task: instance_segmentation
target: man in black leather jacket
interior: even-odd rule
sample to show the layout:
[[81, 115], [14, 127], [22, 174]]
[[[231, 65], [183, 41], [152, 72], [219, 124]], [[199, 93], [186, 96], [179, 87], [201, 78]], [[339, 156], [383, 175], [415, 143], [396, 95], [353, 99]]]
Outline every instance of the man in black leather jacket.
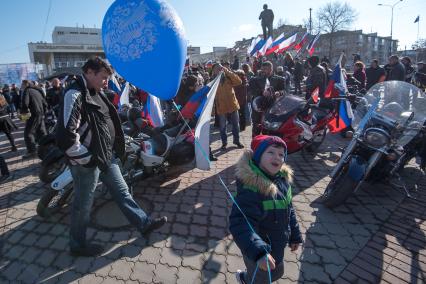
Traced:
[[307, 101], [311, 96], [313, 91], [318, 87], [319, 89], [319, 97], [322, 98], [324, 97], [324, 93], [326, 88], [327, 79], [327, 75], [325, 69], [320, 65], [319, 64], [319, 57], [317, 56], [313, 56], [309, 58], [308, 57], [308, 62], [311, 69], [310, 70], [308, 78], [306, 80], [306, 93], [305, 97]]
[[122, 158], [125, 150], [124, 137], [117, 111], [113, 105], [101, 91], [112, 72], [112, 70], [102, 58], [96, 57], [88, 60], [83, 67], [83, 76], [79, 76], [71, 84], [65, 93], [61, 108], [58, 124], [57, 137], [58, 145], [70, 162], [70, 167], [74, 183], [74, 199], [71, 212], [70, 237], [70, 251], [72, 255], [83, 256], [95, 256], [101, 254], [103, 250], [102, 245], [86, 243], [86, 232], [90, 217], [90, 213], [96, 187], [99, 179], [108, 188], [115, 202], [131, 224], [145, 236], [154, 230], [162, 226], [167, 221], [166, 217], [151, 219], [134, 200], [130, 194], [128, 187], [121, 173], [118, 158]]
[[[285, 88], [285, 80], [282, 76], [273, 75], [273, 65], [270, 61], [262, 62], [261, 69], [261, 75], [259, 76], [252, 77], [249, 82], [249, 89], [248, 87], [249, 96], [252, 98], [252, 102], [256, 97], [263, 95], [267, 81], [267, 79], [273, 92], [283, 91]], [[256, 136], [260, 134], [260, 126], [262, 114], [252, 109], [252, 137]]]

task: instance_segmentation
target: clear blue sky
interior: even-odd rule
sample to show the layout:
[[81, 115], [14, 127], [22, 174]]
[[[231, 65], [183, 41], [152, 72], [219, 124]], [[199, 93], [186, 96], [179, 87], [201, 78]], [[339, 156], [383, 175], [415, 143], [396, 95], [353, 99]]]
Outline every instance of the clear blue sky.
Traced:
[[[309, 15], [309, 7], [313, 8], [313, 12], [329, 0], [227, 0], [169, 0], [170, 5], [174, 6], [184, 23], [189, 44], [195, 46], [201, 46], [203, 52], [211, 51], [212, 46], [232, 46], [234, 42], [244, 37], [248, 38], [262, 32], [257, 18], [265, 2], [274, 10], [276, 21], [281, 18], [288, 24], [301, 24]], [[75, 0], [69, 1], [53, 0], [48, 19], [49, 0], [2, 0], [0, 6], [2, 13], [0, 20], [2, 40], [0, 46], [0, 63], [6, 63], [29, 62], [27, 43], [43, 40], [51, 43], [51, 34], [54, 26], [69, 26], [84, 25], [88, 27], [101, 27], [103, 17], [113, 0]], [[417, 36], [417, 24], [413, 23], [415, 18], [420, 14], [420, 38], [426, 38], [426, 0], [404, 0], [395, 7], [393, 33], [394, 38], [399, 39], [399, 49], [410, 48]], [[382, 36], [390, 36], [390, 21], [391, 9], [387, 7], [379, 7], [377, 3], [393, 4], [398, 0], [356, 0], [348, 1], [358, 12], [359, 17], [351, 29], [362, 29], [366, 32], [377, 32]], [[43, 33], [47, 18], [47, 23], [43, 39]]]

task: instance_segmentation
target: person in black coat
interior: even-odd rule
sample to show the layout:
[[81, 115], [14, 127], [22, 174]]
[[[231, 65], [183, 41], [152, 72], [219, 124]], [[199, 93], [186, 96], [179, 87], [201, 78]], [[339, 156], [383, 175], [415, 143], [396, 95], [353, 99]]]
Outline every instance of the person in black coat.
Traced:
[[15, 108], [16, 111], [20, 111], [21, 100], [20, 91], [16, 84], [12, 84], [11, 87], [10, 93], [12, 97], [12, 103], [14, 104]]
[[29, 113], [31, 114], [30, 118], [27, 120], [24, 132], [24, 138], [27, 150], [27, 153], [23, 157], [23, 159], [32, 158], [36, 157], [36, 140], [47, 134], [44, 119], [44, 115], [47, 109], [47, 103], [44, 97], [43, 92], [40, 88], [36, 87], [31, 83], [27, 80], [23, 80], [21, 87], [23, 89], [23, 93], [21, 109], [21, 114], [26, 115]]
[[373, 59], [369, 68], [366, 69], [366, 73], [367, 81], [366, 88], [367, 90], [377, 83], [380, 82], [384, 81], [384, 80], [386, 76], [385, 69], [379, 66], [378, 60], [377, 59]]
[[386, 81], [396, 80], [397, 81], [405, 81], [406, 75], [406, 71], [404, 66], [400, 61], [397, 55], [392, 55], [389, 59], [389, 72], [388, 72], [386, 77]]
[[327, 75], [325, 69], [320, 65], [319, 64], [319, 60], [318, 56], [313, 56], [308, 59], [309, 66], [311, 67], [309, 75], [306, 81], [306, 94], [305, 98], [308, 100], [311, 96], [313, 91], [317, 88], [319, 88], [319, 97], [322, 98], [324, 97], [324, 93], [326, 88], [327, 79]]
[[8, 104], [4, 96], [0, 94], [0, 132], [4, 132], [7, 137], [9, 140], [12, 148], [10, 149], [14, 152], [18, 150], [15, 144], [14, 138], [12, 134], [12, 131], [17, 129], [16, 125], [13, 122], [9, 116], [8, 111]]
[[0, 158], [0, 172], [1, 174], [0, 179], [0, 183], [2, 183], [6, 181], [10, 176], [9, 170], [5, 160], [1, 155]]
[[295, 89], [295, 94], [297, 95], [302, 93], [301, 86], [301, 82], [303, 81], [304, 69], [303, 65], [300, 61], [299, 58], [295, 58], [295, 63], [293, 81], [294, 79]]
[[268, 9], [268, 5], [264, 3], [263, 8], [264, 9], [261, 13], [259, 17], [259, 20], [261, 20], [261, 24], [263, 31], [264, 38], [266, 41], [269, 36], [272, 37], [273, 35], [273, 26], [274, 14], [272, 10], [270, 9]]
[[415, 72], [414, 66], [413, 68], [411, 60], [408, 56], [402, 58], [401, 63], [404, 65], [405, 69], [405, 81], [409, 83], [411, 83]]

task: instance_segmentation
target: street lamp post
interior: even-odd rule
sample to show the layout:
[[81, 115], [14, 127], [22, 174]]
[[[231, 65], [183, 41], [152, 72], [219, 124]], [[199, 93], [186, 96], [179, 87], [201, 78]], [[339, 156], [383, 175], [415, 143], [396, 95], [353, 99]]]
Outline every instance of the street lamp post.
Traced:
[[394, 7], [398, 4], [404, 0], [399, 0], [392, 5], [387, 4], [383, 4], [381, 3], [377, 5], [379, 6], [383, 6], [390, 7], [391, 9], [391, 29], [390, 36], [391, 40], [390, 45], [390, 53], [392, 53], [392, 47], [393, 25], [393, 15]]

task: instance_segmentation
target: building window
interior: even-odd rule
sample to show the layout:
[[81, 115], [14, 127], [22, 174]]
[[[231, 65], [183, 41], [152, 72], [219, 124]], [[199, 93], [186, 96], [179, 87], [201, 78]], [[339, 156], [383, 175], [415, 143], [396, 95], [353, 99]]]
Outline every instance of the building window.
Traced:
[[64, 32], [62, 31], [58, 31], [57, 34], [60, 35], [64, 35]]
[[86, 32], [80, 32], [80, 34], [89, 34]]
[[98, 33], [90, 33], [90, 35], [98, 35]]
[[78, 34], [78, 32], [70, 32], [70, 34]]

